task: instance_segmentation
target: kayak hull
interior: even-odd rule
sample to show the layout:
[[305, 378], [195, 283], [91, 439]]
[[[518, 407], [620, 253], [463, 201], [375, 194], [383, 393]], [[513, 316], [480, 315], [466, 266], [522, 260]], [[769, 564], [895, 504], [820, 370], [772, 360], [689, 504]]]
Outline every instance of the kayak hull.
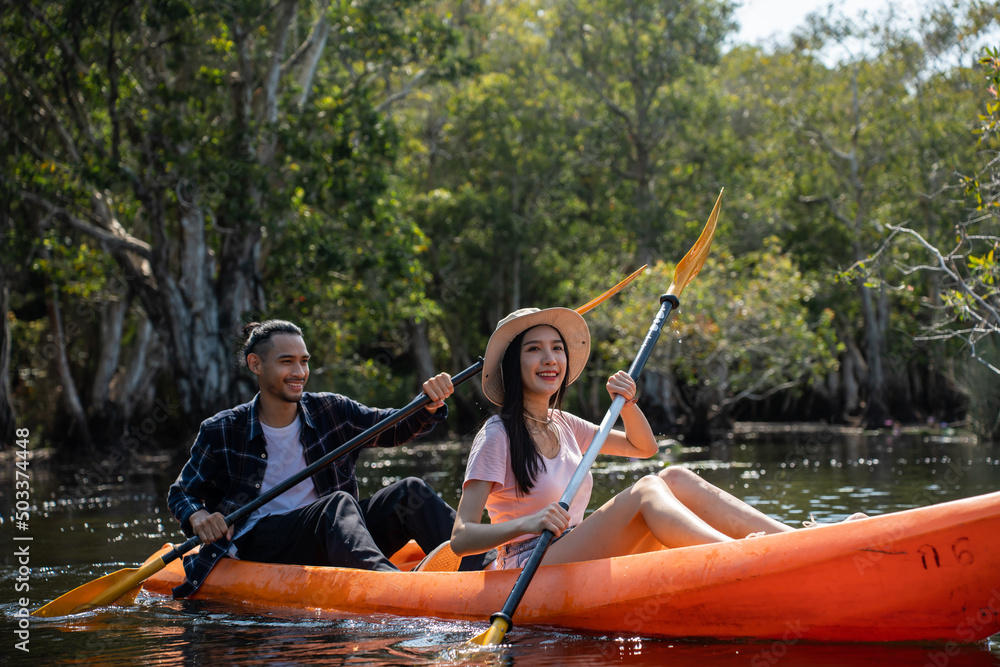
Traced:
[[[1000, 631], [1000, 492], [854, 521], [719, 544], [665, 550], [594, 561], [540, 567], [514, 616], [515, 623], [647, 636], [728, 639], [760, 639], [847, 642], [976, 642]], [[486, 621], [501, 608], [520, 570], [473, 572], [372, 572], [330, 567], [278, 565], [223, 559], [193, 597], [320, 610]], [[147, 591], [165, 595], [184, 578], [179, 561], [174, 561], [144, 583]], [[399, 562], [419, 559], [418, 550], [394, 555]]]

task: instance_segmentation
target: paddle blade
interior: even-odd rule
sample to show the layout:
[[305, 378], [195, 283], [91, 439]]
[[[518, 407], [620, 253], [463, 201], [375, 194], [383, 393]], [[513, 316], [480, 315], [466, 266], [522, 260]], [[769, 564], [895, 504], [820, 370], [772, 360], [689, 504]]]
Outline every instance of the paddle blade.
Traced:
[[484, 646], [494, 646], [502, 643], [506, 633], [510, 629], [510, 625], [505, 619], [496, 617], [488, 630], [473, 638], [468, 641], [469, 644]]
[[582, 315], [588, 312], [619, 292], [636, 278], [641, 273], [648, 267], [644, 265], [638, 269], [606, 292], [578, 308], [575, 311]]
[[93, 608], [112, 604], [127, 595], [131, 596], [130, 602], [134, 600], [143, 582], [165, 566], [162, 558], [158, 558], [137, 569], [128, 568], [117, 571], [82, 585], [52, 601], [32, 613], [33, 616], [46, 617], [68, 616], [85, 612]]
[[723, 188], [718, 197], [711, 214], [701, 234], [696, 242], [676, 266], [673, 282], [665, 293], [678, 297], [686, 287], [700, 271], [704, 264], [709, 252], [716, 228], [720, 210]]

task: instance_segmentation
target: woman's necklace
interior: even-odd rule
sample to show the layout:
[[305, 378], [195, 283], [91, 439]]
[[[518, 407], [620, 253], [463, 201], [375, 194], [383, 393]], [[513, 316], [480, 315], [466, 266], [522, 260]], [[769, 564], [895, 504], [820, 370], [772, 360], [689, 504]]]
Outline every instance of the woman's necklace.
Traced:
[[559, 451], [559, 437], [551, 418], [547, 416], [544, 420], [534, 417], [526, 410], [524, 410], [525, 417], [541, 425], [537, 427], [529, 425], [529, 433], [531, 433], [539, 453], [545, 458], [550, 459], [556, 456]]
[[525, 409], [524, 416], [529, 419], [547, 426], [551, 423], [551, 418], [547, 416], [544, 420], [536, 418], [529, 413]]
[[539, 452], [545, 459], [553, 459], [559, 452], [560, 446], [558, 433], [554, 425], [549, 424], [535, 434], [534, 439]]

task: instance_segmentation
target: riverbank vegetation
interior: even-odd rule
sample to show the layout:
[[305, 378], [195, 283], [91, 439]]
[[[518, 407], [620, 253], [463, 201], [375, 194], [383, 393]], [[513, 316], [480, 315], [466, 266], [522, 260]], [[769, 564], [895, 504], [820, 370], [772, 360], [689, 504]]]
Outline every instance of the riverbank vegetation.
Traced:
[[[242, 323], [265, 317], [291, 318], [303, 327], [314, 361], [310, 389], [339, 391], [374, 405], [402, 405], [433, 371], [459, 371], [475, 362], [498, 318], [523, 305], [578, 307], [642, 264], [651, 267], [626, 293], [588, 315], [596, 343], [587, 373], [569, 398], [575, 411], [599, 421], [605, 375], [631, 361], [678, 260], [692, 244], [723, 186], [723, 211], [710, 262], [690, 288], [648, 367], [641, 398], [660, 433], [701, 433], [742, 420], [814, 420], [877, 427], [890, 423], [960, 422], [988, 438], [1000, 431], [1000, 301], [998, 297], [998, 84], [997, 1], [930, 2], [913, 14], [815, 15], [785, 41], [762, 46], [734, 44], [733, 4], [725, 0], [538, 0], [517, 3], [278, 0], [146, 0], [41, 2], [4, 4], [0, 53], [0, 182], [2, 334], [0, 338], [0, 430], [8, 443], [15, 424], [30, 424], [42, 440], [74, 452], [134, 451], [150, 439], [184, 446], [202, 419], [252, 396], [253, 384], [233, 356]], [[452, 428], [465, 432], [486, 416], [483, 397], [468, 388], [454, 398]]]

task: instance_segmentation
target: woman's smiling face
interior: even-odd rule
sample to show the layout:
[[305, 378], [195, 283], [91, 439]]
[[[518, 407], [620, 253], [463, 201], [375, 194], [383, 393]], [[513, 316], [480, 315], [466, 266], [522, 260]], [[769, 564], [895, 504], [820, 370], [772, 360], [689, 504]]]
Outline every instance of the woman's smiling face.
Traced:
[[558, 391], [564, 379], [567, 366], [567, 358], [565, 345], [559, 332], [553, 327], [546, 325], [539, 325], [527, 331], [521, 344], [520, 357], [521, 375], [523, 390], [526, 399], [532, 396], [543, 397], [547, 400]]

